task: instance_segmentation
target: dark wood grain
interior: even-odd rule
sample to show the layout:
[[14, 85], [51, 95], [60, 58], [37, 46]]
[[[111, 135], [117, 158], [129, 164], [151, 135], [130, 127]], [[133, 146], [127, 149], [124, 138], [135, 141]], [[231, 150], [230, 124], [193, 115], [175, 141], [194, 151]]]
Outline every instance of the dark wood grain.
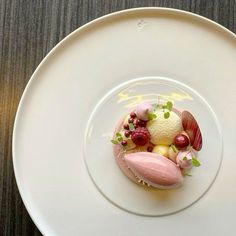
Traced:
[[128, 8], [147, 6], [159, 6], [177, 8], [197, 13], [218, 22], [234, 32], [236, 32], [236, 0], [174, 0], [101, 0], [32, 0], [0, 0], [0, 236], [17, 235], [41, 235], [30, 218], [23, 204], [17, 188], [13, 171], [11, 147], [13, 123], [18, 103], [25, 86], [33, 72], [43, 58], [58, 42], [75, 29], [89, 21], [108, 13]]

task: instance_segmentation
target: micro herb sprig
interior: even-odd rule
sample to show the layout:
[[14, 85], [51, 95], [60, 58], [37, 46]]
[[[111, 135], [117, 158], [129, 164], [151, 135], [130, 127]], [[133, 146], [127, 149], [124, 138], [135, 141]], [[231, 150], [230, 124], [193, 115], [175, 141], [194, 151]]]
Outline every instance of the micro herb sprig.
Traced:
[[149, 112], [148, 115], [148, 120], [152, 120], [157, 118], [157, 115], [153, 112]]
[[165, 105], [164, 103], [162, 106], [162, 109], [164, 114], [164, 118], [167, 119], [170, 117], [170, 111], [171, 111], [173, 107], [173, 103], [171, 101], [167, 101]]
[[115, 135], [115, 138], [111, 140], [112, 143], [116, 145], [123, 141], [123, 135], [122, 137], [121, 133], [117, 132]]

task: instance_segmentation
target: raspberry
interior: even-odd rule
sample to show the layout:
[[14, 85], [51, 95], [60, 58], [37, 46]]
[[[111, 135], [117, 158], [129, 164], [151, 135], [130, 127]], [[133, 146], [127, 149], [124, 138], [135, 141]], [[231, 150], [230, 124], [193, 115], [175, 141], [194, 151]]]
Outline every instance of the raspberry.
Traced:
[[148, 130], [146, 130], [148, 129], [143, 127], [139, 127], [137, 128], [132, 132], [131, 137], [132, 141], [137, 145], [139, 146], [143, 146], [147, 144], [149, 142], [150, 138], [150, 134]]

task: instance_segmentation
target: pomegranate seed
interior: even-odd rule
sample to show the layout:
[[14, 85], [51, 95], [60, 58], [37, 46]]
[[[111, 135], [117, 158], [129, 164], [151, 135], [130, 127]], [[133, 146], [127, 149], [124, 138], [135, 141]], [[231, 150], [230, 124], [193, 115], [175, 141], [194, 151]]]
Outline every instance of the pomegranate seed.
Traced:
[[121, 143], [122, 146], [126, 146], [127, 145], [127, 141], [125, 140], [124, 139]]
[[131, 112], [130, 115], [131, 118], [136, 118], [136, 113], [135, 112]]
[[153, 148], [152, 146], [148, 146], [147, 149], [148, 152], [152, 152]]
[[124, 124], [123, 128], [127, 130], [129, 130], [129, 125], [128, 124]]
[[129, 130], [125, 131], [124, 135], [126, 135], [124, 136], [128, 138], [130, 136], [131, 132], [132, 131], [127, 131]]
[[129, 118], [128, 121], [128, 123], [133, 123], [134, 121], [134, 119], [133, 118]]

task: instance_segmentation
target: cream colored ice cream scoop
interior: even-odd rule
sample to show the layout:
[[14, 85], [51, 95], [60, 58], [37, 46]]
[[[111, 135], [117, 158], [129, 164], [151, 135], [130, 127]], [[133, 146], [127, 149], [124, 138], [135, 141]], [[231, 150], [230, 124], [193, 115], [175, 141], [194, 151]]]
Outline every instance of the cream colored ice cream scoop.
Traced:
[[176, 135], [181, 133], [183, 129], [181, 119], [175, 112], [171, 111], [170, 114], [169, 118], [165, 119], [162, 111], [158, 111], [156, 114], [157, 118], [153, 120], [147, 122], [147, 128], [151, 136], [151, 142], [156, 145], [168, 145], [172, 144], [173, 140]]

